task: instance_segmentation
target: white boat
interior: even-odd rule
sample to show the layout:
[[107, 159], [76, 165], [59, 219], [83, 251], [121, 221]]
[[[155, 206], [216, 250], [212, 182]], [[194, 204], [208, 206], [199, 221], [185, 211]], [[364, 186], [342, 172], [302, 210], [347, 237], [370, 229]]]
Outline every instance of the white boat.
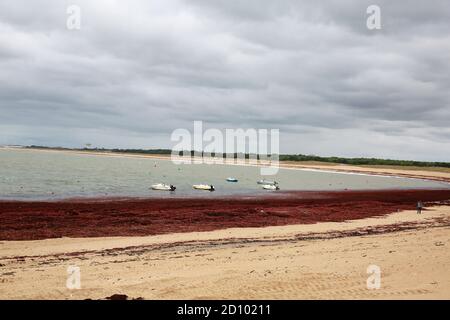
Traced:
[[266, 180], [265, 179], [257, 181], [257, 184], [266, 185], [278, 185], [278, 182], [274, 181]]
[[152, 190], [169, 191], [175, 191], [176, 187], [172, 185], [162, 184], [164, 183], [160, 183], [156, 184], [153, 184], [151, 187]]
[[213, 185], [199, 184], [197, 185], [193, 185], [193, 188], [198, 190], [215, 191], [215, 189]]
[[237, 178], [229, 177], [225, 180], [228, 182], [238, 182], [238, 179]]
[[265, 184], [267, 185], [263, 185], [262, 188], [266, 190], [280, 190], [279, 186], [278, 185], [270, 184]]

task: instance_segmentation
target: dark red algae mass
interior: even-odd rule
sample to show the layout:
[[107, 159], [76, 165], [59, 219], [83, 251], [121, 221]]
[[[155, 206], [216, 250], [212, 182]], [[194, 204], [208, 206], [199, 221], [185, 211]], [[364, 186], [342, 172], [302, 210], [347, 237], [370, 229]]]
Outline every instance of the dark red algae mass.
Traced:
[[326, 221], [344, 221], [388, 214], [399, 210], [414, 209], [417, 201], [421, 200], [428, 206], [444, 203], [450, 204], [450, 189], [445, 190], [405, 190], [306, 192], [302, 191], [286, 192], [260, 196], [227, 198], [221, 197], [188, 198], [110, 199], [86, 199], [55, 201], [0, 201], [0, 240], [34, 240], [50, 238], [69, 237], [141, 236], [181, 232], [206, 231], [234, 227], [258, 227], [294, 224], [307, 224]]

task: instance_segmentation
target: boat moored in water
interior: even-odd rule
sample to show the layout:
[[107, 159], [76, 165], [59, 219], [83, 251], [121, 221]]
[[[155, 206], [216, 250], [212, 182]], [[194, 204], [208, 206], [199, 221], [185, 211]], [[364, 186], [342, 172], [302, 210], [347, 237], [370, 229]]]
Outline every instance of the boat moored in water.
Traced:
[[215, 191], [215, 189], [213, 185], [199, 184], [197, 185], [193, 185], [193, 189], [200, 190], [211, 191]]
[[266, 190], [280, 190], [280, 189], [278, 185], [270, 184], [266, 184], [268, 185], [263, 185], [262, 188]]
[[238, 179], [237, 178], [229, 177], [225, 180], [228, 182], [238, 182]]
[[160, 183], [156, 184], [153, 184], [151, 187], [152, 190], [167, 191], [174, 191], [176, 190], [176, 186]]

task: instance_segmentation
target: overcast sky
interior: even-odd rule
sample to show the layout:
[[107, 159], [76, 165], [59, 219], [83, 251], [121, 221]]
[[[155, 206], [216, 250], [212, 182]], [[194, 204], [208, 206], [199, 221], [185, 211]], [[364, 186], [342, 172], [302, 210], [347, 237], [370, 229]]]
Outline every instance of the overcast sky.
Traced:
[[[176, 128], [193, 129], [193, 120], [201, 120], [210, 128], [280, 128], [280, 148], [282, 153], [294, 153], [450, 161], [450, 1], [335, 0], [323, 1], [275, 0], [250, 0], [50, 1], [0, 0], [0, 144], [33, 144], [55, 146], [79, 147], [88, 142], [98, 147], [146, 148], [173, 147], [169, 134]], [[81, 30], [70, 30], [66, 28], [67, 6], [77, 4], [81, 9]], [[371, 3], [381, 7], [381, 30], [368, 30], [366, 9]]]

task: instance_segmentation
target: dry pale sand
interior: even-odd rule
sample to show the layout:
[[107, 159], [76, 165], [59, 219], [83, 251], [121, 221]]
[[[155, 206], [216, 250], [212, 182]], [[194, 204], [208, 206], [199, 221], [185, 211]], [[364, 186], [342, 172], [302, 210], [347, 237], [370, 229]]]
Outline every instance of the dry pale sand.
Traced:
[[[332, 299], [380, 299], [450, 298], [450, 206], [429, 207], [421, 216], [412, 211], [397, 212], [383, 217], [337, 223], [324, 223], [261, 228], [230, 229], [208, 232], [173, 234], [144, 237], [91, 238], [75, 239], [68, 238], [33, 241], [4, 241], [0, 243], [0, 299], [100, 299], [116, 294], [125, 294], [131, 298], [160, 299]], [[369, 290], [366, 285], [368, 265], [377, 264], [381, 269], [381, 288]], [[67, 266], [79, 266], [81, 271], [81, 289], [66, 289]]]
[[353, 165], [337, 164], [328, 164], [324, 165], [316, 164], [305, 164], [289, 162], [285, 163], [282, 162], [280, 167], [296, 169], [310, 169], [328, 171], [366, 174], [375, 175], [381, 175], [405, 177], [450, 182], [450, 172], [435, 171], [427, 170], [408, 169], [406, 166], [402, 169], [379, 166], [380, 167], [366, 167]]

